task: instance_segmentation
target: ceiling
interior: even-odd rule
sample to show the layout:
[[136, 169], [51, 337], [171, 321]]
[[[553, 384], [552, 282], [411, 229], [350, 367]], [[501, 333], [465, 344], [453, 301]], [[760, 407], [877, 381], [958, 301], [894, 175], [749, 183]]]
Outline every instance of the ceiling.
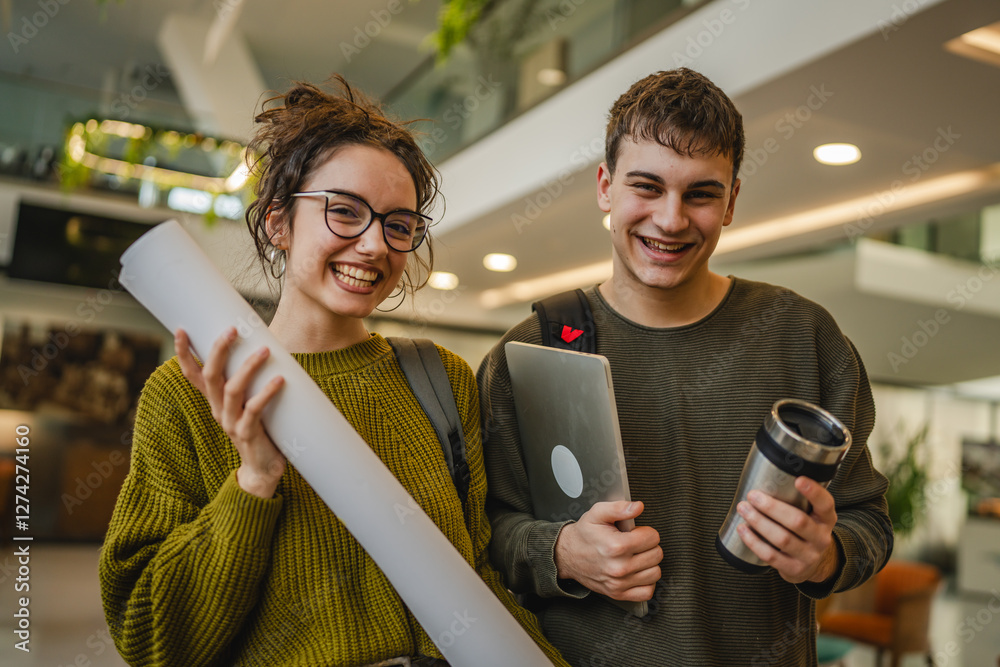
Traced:
[[[106, 87], [108, 72], [120, 77], [131, 69], [164, 63], [157, 45], [157, 35], [167, 14], [175, 13], [210, 19], [230, 7], [240, 12], [236, 28], [244, 37], [268, 87], [283, 90], [291, 80], [321, 81], [335, 71], [363, 86], [371, 94], [381, 96], [403, 79], [431, 53], [423, 42], [436, 26], [440, 0], [333, 0], [326, 2], [291, 0], [275, 3], [258, 0], [101, 0], [86, 0], [82, 2], [58, 2], [59, 11], [14, 53], [12, 49], [0, 49], [0, 73], [100, 92]], [[23, 20], [39, 10], [38, 2], [27, 0], [2, 0], [0, 15], [4, 34], [23, 29]], [[377, 18], [384, 24], [370, 30], [377, 36], [355, 53], [342, 45], [365, 44], [356, 34]], [[163, 102], [177, 101], [169, 86], [158, 93]]]
[[[866, 36], [791, 70], [734, 98], [746, 121], [747, 150], [734, 223], [723, 236], [792, 214], [889, 191], [895, 181], [911, 182], [914, 156], [924, 155], [942, 133], [953, 140], [913, 182], [919, 185], [952, 173], [1000, 164], [1000, 67], [954, 55], [943, 48], [944, 43], [972, 29], [1000, 21], [1000, 4], [994, 0], [943, 0], [897, 22], [872, 27]], [[165, 15], [176, 12], [210, 19], [227, 6], [242, 6], [237, 24], [268, 88], [281, 90], [293, 79], [322, 80], [335, 70], [379, 97], [405, 79], [429, 57], [424, 41], [436, 24], [439, 0], [371, 0], [265, 3], [258, 0], [127, 0], [99, 5], [91, 0], [59, 4], [59, 13], [18, 50], [0, 48], [0, 79], [77, 90], [98, 100], [115, 90], [126, 90], [130, 76], [164, 61], [155, 43]], [[610, 245], [595, 201], [595, 162], [560, 185], [561, 192], [531, 218], [529, 229], [512, 224], [512, 216], [526, 216], [533, 202], [548, 202], [543, 187], [456, 226], [443, 226], [437, 237], [437, 268], [458, 274], [462, 287], [435, 318], [435, 322], [502, 329], [528, 314], [526, 303], [486, 310], [479, 301], [480, 292], [610, 259]], [[754, 278], [779, 282], [820, 296], [840, 318], [856, 301], [870, 317], [848, 318], [851, 334], [876, 354], [891, 348], [891, 341], [870, 339], [872, 317], [894, 313], [898, 326], [880, 327], [894, 336], [922, 315], [915, 310], [886, 308], [884, 303], [855, 294], [844, 274], [825, 282], [809, 271], [810, 261], [795, 261], [796, 271], [744, 263], [765, 255], [836, 246], [847, 240], [842, 224], [780, 242], [721, 255], [712, 264], [720, 272], [746, 268]], [[965, 211], [1000, 201], [1000, 188], [987, 188], [875, 218], [869, 230]], [[862, 147], [863, 160], [847, 167], [820, 166], [810, 155], [814, 146], [833, 141], [849, 141]], [[946, 356], [922, 377], [907, 377], [906, 381], [957, 381], [977, 377], [975, 363], [952, 363]], [[169, 82], [150, 92], [150, 106], [160, 116], [187, 118], [177, 92]], [[17, 31], [24, 17], [38, 10], [36, 1], [0, 0], [4, 32]], [[518, 257], [518, 269], [506, 274], [488, 272], [480, 263], [487, 252], [510, 252]], [[385, 18], [391, 7], [394, 12], [369, 45], [359, 35], [374, 19]], [[416, 305], [425, 311], [442, 302], [442, 294], [425, 289]], [[849, 271], [849, 261], [811, 264], [834, 271]], [[805, 35], [825, 27], [807, 22], [797, 26]], [[815, 90], [824, 91], [825, 100], [816, 105]], [[962, 370], [942, 376], [939, 366]], [[925, 354], [920, 363], [929, 363], [935, 355]], [[0, 107], [17, 101], [0, 99]]]
[[[980, 26], [1000, 21], [1000, 3], [990, 0], [948, 0], [912, 16], [886, 39], [879, 31], [734, 99], [746, 122], [747, 148], [734, 222], [725, 234], [789, 215], [890, 190], [894, 181], [919, 184], [943, 175], [1000, 163], [1000, 68], [949, 53], [942, 47], [945, 42]], [[455, 272], [472, 291], [496, 288], [510, 281], [537, 278], [609, 258], [610, 247], [596, 202], [596, 168], [576, 174], [570, 186], [531, 222], [529, 235], [511, 223], [512, 216], [525, 214], [531, 199], [546, 201], [543, 188], [443, 235], [440, 268]], [[880, 216], [868, 231], [910, 220], [915, 222], [1000, 201], [1000, 194], [991, 190], [932, 204], [900, 214]], [[825, 166], [813, 160], [812, 149], [822, 143], [844, 141], [857, 144], [864, 155], [859, 163], [841, 167]], [[809, 235], [783, 247], [772, 245], [760, 251], [733, 254], [725, 262], [848, 240], [840, 226], [825, 232]], [[482, 268], [481, 259], [486, 252], [510, 252], [518, 257], [518, 269], [512, 274], [494, 274]], [[953, 141], [914, 182], [912, 159], [933, 148], [936, 138], [950, 129]], [[806, 107], [813, 90], [823, 90], [828, 99], [815, 110]], [[786, 116], [798, 112], [805, 122], [789, 122]], [[768, 154], [763, 146], [778, 146]]]

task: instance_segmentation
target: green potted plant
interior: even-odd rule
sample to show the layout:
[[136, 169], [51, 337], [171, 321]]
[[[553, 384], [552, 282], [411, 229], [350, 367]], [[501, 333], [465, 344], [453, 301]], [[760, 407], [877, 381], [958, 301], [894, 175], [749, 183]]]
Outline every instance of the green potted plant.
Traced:
[[925, 490], [928, 479], [925, 446], [929, 430], [929, 424], [925, 423], [919, 430], [909, 436], [902, 435], [905, 431], [901, 424], [897, 430], [905, 440], [904, 446], [891, 442], [882, 442], [879, 447], [881, 462], [880, 470], [889, 480], [889, 486], [886, 493], [889, 514], [896, 537], [906, 537], [918, 526], [925, 514]]

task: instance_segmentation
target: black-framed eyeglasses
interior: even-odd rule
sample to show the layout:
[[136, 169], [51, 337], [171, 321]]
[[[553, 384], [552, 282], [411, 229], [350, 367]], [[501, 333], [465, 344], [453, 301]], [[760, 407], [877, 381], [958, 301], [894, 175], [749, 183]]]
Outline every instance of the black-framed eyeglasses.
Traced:
[[355, 238], [363, 234], [376, 218], [381, 224], [383, 237], [388, 247], [399, 252], [412, 252], [418, 248], [426, 236], [432, 218], [412, 211], [401, 209], [379, 214], [364, 200], [354, 195], [344, 192], [323, 190], [293, 193], [292, 197], [321, 197], [325, 198], [326, 224], [329, 230], [338, 237], [348, 239]]

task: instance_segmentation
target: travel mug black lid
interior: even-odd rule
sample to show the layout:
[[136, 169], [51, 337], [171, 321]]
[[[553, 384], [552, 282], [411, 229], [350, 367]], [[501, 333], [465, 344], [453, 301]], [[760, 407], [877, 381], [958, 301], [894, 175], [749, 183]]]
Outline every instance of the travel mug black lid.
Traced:
[[809, 402], [797, 399], [783, 399], [776, 402], [765, 419], [764, 430], [777, 445], [791, 455], [806, 461], [823, 465], [837, 465], [851, 446], [852, 439], [849, 430], [834, 416], [822, 408]]

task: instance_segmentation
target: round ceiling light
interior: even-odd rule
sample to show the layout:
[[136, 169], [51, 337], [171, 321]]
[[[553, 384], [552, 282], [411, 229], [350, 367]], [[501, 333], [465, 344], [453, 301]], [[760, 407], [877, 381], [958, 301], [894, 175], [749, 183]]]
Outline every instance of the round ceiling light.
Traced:
[[492, 253], [485, 256], [483, 260], [483, 264], [488, 270], [499, 272], [508, 272], [514, 270], [517, 265], [517, 261], [515, 257], [511, 255], [502, 253]]
[[453, 290], [457, 288], [459, 284], [459, 279], [457, 275], [453, 273], [440, 271], [435, 271], [430, 274], [427, 285], [438, 290]]
[[563, 85], [566, 82], [567, 76], [565, 71], [555, 68], [543, 68], [537, 72], [536, 77], [539, 83], [546, 86], [555, 87]]
[[831, 143], [817, 146], [813, 152], [814, 157], [819, 163], [830, 165], [846, 165], [855, 163], [859, 161], [861, 157], [860, 149], [855, 145], [847, 143]]

